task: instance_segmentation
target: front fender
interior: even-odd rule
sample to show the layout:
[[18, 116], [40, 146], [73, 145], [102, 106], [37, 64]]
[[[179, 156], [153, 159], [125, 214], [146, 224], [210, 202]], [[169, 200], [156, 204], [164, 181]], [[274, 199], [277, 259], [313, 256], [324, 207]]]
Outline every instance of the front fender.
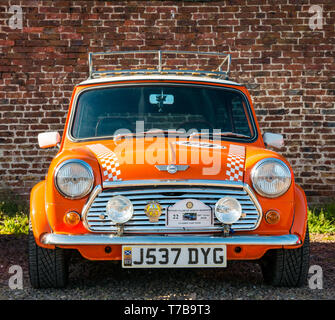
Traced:
[[45, 208], [45, 187], [46, 181], [41, 181], [33, 187], [30, 196], [30, 221], [32, 229], [37, 245], [46, 248], [54, 248], [54, 245], [45, 245], [40, 242], [40, 238], [43, 233], [48, 233], [52, 232], [48, 222], [46, 213]]
[[290, 231], [291, 234], [295, 234], [299, 236], [302, 242], [302, 244], [305, 238], [307, 227], [307, 212], [308, 214], [307, 202], [305, 194], [303, 190], [300, 186], [296, 185], [295, 184], [295, 189], [294, 210], [294, 217], [292, 225]]

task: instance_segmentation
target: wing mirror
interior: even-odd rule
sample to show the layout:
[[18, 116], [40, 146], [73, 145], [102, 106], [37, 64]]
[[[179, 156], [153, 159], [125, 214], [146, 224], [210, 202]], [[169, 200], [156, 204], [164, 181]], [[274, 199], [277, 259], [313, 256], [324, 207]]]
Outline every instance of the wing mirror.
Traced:
[[263, 140], [266, 146], [269, 146], [280, 149], [281, 148], [284, 146], [284, 140], [283, 135], [279, 134], [271, 133], [267, 132], [263, 134]]
[[58, 146], [59, 148], [59, 144], [61, 140], [60, 134], [57, 132], [46, 132], [38, 134], [38, 139], [39, 147], [42, 148], [48, 148]]

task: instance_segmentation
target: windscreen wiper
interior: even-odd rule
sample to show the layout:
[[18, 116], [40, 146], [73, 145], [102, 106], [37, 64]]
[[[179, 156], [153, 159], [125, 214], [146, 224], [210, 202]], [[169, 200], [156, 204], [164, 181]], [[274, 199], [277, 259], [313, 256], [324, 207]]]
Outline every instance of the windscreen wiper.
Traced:
[[236, 133], [234, 132], [224, 132], [200, 133], [195, 132], [189, 135], [189, 139], [191, 139], [197, 136], [201, 136], [205, 135], [212, 136], [231, 137], [244, 138], [250, 138], [250, 136], [245, 135]]
[[156, 130], [150, 130], [141, 132], [131, 133], [118, 134], [113, 137], [113, 140], [116, 141], [120, 140], [124, 138], [133, 137], [138, 137], [142, 138], [148, 135], [153, 134], [155, 135], [161, 133], [165, 135], [174, 134], [181, 135], [185, 135], [187, 134], [183, 131], [171, 130], [162, 130], [158, 129]]

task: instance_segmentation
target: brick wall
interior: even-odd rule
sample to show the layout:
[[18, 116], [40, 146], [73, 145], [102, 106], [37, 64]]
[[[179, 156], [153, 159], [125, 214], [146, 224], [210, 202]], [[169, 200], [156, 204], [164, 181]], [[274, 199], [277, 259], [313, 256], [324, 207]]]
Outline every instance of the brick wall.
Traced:
[[[21, 196], [27, 197], [32, 186], [44, 177], [55, 150], [39, 150], [37, 144], [37, 134], [44, 131], [55, 130], [62, 131], [73, 86], [88, 76], [87, 51], [98, 51], [138, 49], [173, 49], [232, 52], [233, 58], [231, 79], [247, 84], [253, 99], [262, 131], [270, 131], [284, 134], [286, 143], [283, 153], [293, 166], [297, 182], [303, 186], [311, 204], [335, 199], [335, 110], [334, 106], [335, 78], [334, 48], [335, 44], [335, 0], [234, 0], [217, 2], [209, 1], [131, 1], [127, 2], [89, 1], [0, 1], [0, 188], [10, 190]], [[8, 21], [12, 16], [9, 8], [14, 5], [20, 5], [23, 14], [22, 29], [12, 29]], [[319, 5], [322, 9], [323, 20], [322, 29], [311, 29], [309, 22], [314, 13], [308, 13], [311, 5]]]

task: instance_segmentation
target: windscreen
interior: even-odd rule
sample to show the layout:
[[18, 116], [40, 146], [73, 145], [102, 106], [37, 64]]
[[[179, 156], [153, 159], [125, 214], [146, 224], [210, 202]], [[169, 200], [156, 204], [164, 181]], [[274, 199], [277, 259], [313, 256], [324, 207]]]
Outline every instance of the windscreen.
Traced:
[[137, 85], [91, 89], [83, 92], [78, 98], [71, 130], [71, 135], [77, 139], [84, 139], [97, 137], [111, 137], [121, 133], [136, 133], [139, 129], [145, 132], [150, 130], [177, 131], [189, 133], [194, 132], [220, 132], [225, 133], [229, 132], [238, 134], [245, 139], [249, 139], [254, 135], [248, 114], [247, 101], [241, 93], [228, 89], [194, 86], [150, 85]]

